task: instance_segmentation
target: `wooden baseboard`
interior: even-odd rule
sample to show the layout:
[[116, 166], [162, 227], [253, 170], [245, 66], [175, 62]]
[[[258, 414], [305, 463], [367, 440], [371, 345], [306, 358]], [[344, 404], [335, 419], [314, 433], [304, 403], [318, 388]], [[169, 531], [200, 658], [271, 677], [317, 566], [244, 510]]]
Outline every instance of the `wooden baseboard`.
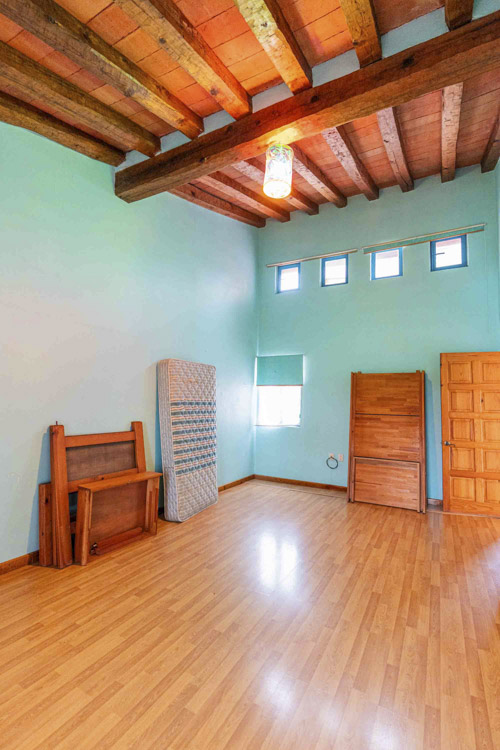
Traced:
[[261, 480], [302, 486], [310, 487], [329, 490], [347, 491], [347, 487], [343, 486], [319, 483], [301, 480], [290, 479], [256, 474], [253, 478]]
[[37, 550], [35, 551], [10, 560], [0, 563], [0, 575], [5, 574], [31, 564], [37, 564], [39, 556], [39, 551]]
[[442, 506], [444, 501], [436, 499], [432, 498], [427, 498], [427, 504], [431, 506]]
[[251, 480], [255, 478], [254, 474], [242, 478], [234, 481], [224, 485], [218, 487], [218, 491], [221, 492], [223, 491], [239, 485]]

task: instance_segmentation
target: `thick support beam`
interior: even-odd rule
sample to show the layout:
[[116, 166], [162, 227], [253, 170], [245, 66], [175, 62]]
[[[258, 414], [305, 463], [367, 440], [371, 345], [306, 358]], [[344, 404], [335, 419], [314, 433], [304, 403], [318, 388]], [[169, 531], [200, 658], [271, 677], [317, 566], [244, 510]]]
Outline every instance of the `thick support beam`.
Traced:
[[355, 151], [344, 128], [342, 127], [329, 129], [323, 133], [323, 137], [342, 166], [350, 178], [367, 198], [369, 200], [376, 200], [379, 196], [379, 190], [363, 164], [360, 160]]
[[414, 188], [414, 184], [413, 179], [410, 173], [404, 150], [403, 141], [396, 111], [394, 108], [390, 107], [377, 113], [379, 127], [389, 161], [396, 179], [403, 192], [407, 192]]
[[345, 16], [347, 24], [358, 58], [361, 67], [365, 66], [381, 59], [382, 55], [381, 43], [376, 21], [372, 0], [340, 0], [340, 4]]
[[191, 138], [196, 137], [203, 129], [202, 119], [176, 97], [159, 84], [156, 80], [107, 43], [88, 27], [73, 16], [52, 0], [0, 0], [0, 12], [79, 65], [95, 75], [101, 80], [121, 91], [124, 95], [133, 99], [165, 121]]
[[125, 154], [109, 145], [81, 131], [50, 115], [3, 92], [0, 92], [0, 120], [9, 124], [17, 126], [34, 132], [89, 157], [113, 166], [117, 166], [122, 163], [125, 158]]
[[463, 92], [463, 82], [452, 86], [445, 87], [442, 92], [442, 117], [441, 140], [441, 155], [442, 159], [441, 172], [441, 178], [443, 183], [455, 179], [458, 134], [459, 130], [462, 98]]
[[231, 197], [246, 203], [250, 209], [256, 210], [282, 222], [286, 222], [290, 220], [290, 216], [289, 212], [279, 206], [275, 201], [268, 197], [262, 192], [258, 193], [250, 189], [222, 172], [216, 172], [202, 178], [202, 182], [210, 188], [211, 187], [222, 191]]
[[496, 168], [500, 155], [500, 113], [497, 117], [496, 121], [491, 133], [488, 144], [481, 163], [481, 169], [483, 173], [491, 171]]
[[85, 92], [73, 84], [51, 72], [47, 68], [0, 41], [0, 79], [12, 85], [18, 90], [31, 99], [46, 101], [51, 108], [96, 131], [113, 143], [123, 144], [123, 150], [135, 149], [151, 157], [160, 149], [160, 142], [158, 138], [126, 117]]
[[345, 196], [311, 159], [307, 156], [297, 144], [293, 144], [292, 148], [294, 153], [293, 164], [294, 170], [299, 174], [318, 192], [339, 207], [344, 207], [348, 204]]
[[285, 17], [277, 0], [233, 0], [281, 76], [292, 92], [297, 93], [309, 88], [312, 84], [312, 74], [311, 69]]
[[236, 78], [226, 67], [200, 34], [192, 25], [173, 0], [115, 0], [115, 3], [167, 52], [185, 70], [229, 113], [236, 119], [251, 112], [251, 101], [246, 91]]
[[170, 192], [175, 195], [203, 207], [225, 216], [259, 228], [264, 227], [266, 222], [264, 218], [256, 215], [217, 196], [213, 195], [194, 185], [186, 185], [174, 189]]
[[445, 0], [445, 17], [447, 25], [450, 30], [454, 30], [467, 23], [471, 22], [473, 13], [474, 0]]
[[409, 101], [423, 95], [465, 80], [500, 66], [500, 10], [452, 32], [447, 33], [308, 91], [303, 92], [201, 137], [194, 142], [180, 146], [146, 161], [123, 170], [117, 175], [116, 194], [128, 201], [138, 200], [181, 185], [242, 160], [246, 160], [264, 153], [269, 145], [277, 141], [288, 144], [322, 131]]
[[[307, 196], [296, 189], [292, 184], [291, 194], [284, 200], [296, 209], [305, 211], [308, 215], [317, 215], [319, 212], [319, 206]], [[258, 164], [244, 161], [240, 161], [230, 165], [236, 169], [261, 186], [264, 180], [265, 170]]]

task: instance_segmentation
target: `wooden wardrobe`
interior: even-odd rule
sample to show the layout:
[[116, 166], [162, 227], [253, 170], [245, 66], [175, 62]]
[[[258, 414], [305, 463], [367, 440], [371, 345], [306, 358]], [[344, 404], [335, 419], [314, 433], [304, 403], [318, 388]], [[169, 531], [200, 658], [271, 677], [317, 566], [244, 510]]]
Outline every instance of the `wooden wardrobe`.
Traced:
[[424, 384], [425, 372], [418, 371], [414, 373], [397, 373], [367, 374], [359, 372], [351, 374], [351, 398], [348, 499], [352, 502], [364, 502], [410, 509], [421, 512], [426, 511], [425, 395]]

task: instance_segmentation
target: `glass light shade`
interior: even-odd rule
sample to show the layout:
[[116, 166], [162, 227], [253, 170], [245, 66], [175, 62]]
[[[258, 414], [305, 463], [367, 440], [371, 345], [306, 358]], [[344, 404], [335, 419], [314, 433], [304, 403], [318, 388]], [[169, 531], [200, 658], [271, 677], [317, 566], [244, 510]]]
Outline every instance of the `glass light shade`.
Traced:
[[279, 199], [287, 197], [291, 193], [292, 175], [293, 149], [288, 146], [281, 144], [274, 144], [267, 149], [266, 156], [266, 167], [263, 190], [266, 195], [272, 198]]

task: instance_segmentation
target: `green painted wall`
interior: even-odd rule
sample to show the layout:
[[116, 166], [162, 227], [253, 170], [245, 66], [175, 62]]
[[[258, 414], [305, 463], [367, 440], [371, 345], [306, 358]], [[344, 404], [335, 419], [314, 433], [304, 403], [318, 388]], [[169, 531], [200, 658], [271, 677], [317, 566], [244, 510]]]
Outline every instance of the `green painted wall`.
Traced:
[[[439, 352], [495, 350], [500, 348], [498, 293], [498, 206], [495, 173], [481, 175], [478, 168], [461, 170], [454, 181], [443, 186], [438, 177], [419, 181], [414, 191], [403, 195], [398, 187], [383, 191], [379, 200], [370, 203], [362, 196], [350, 200], [347, 209], [323, 206], [318, 217], [296, 214], [288, 225], [271, 224], [259, 234], [259, 355], [305, 354], [305, 377], [301, 428], [256, 428], [256, 473], [296, 479], [346, 485], [347, 471], [350, 371], [426, 371], [428, 470], [428, 495], [441, 498], [441, 476]], [[413, 246], [404, 251], [404, 277], [370, 282], [368, 257], [359, 252], [349, 257], [349, 284], [331, 288], [320, 288], [320, 261], [311, 261], [302, 265], [302, 289], [297, 292], [275, 295], [275, 269], [266, 269], [266, 263], [288, 260], [486, 221], [486, 231], [469, 237], [469, 268], [430, 273], [429, 245]], [[344, 454], [346, 460], [335, 472], [328, 469], [324, 462], [330, 452]]]
[[160, 358], [175, 357], [210, 363], [218, 368], [218, 471], [221, 485], [253, 472], [252, 395], [256, 341], [255, 292], [255, 240], [257, 231], [168, 195], [129, 205], [114, 197], [111, 169], [34, 135], [2, 124], [0, 128], [0, 245], [1, 267], [0, 298], [0, 377], [2, 445], [0, 456], [0, 562], [38, 548], [37, 484], [50, 478], [47, 426], [59, 420], [70, 434], [128, 429], [131, 419], [144, 420], [148, 466], [161, 467], [156, 419], [156, 363]]

